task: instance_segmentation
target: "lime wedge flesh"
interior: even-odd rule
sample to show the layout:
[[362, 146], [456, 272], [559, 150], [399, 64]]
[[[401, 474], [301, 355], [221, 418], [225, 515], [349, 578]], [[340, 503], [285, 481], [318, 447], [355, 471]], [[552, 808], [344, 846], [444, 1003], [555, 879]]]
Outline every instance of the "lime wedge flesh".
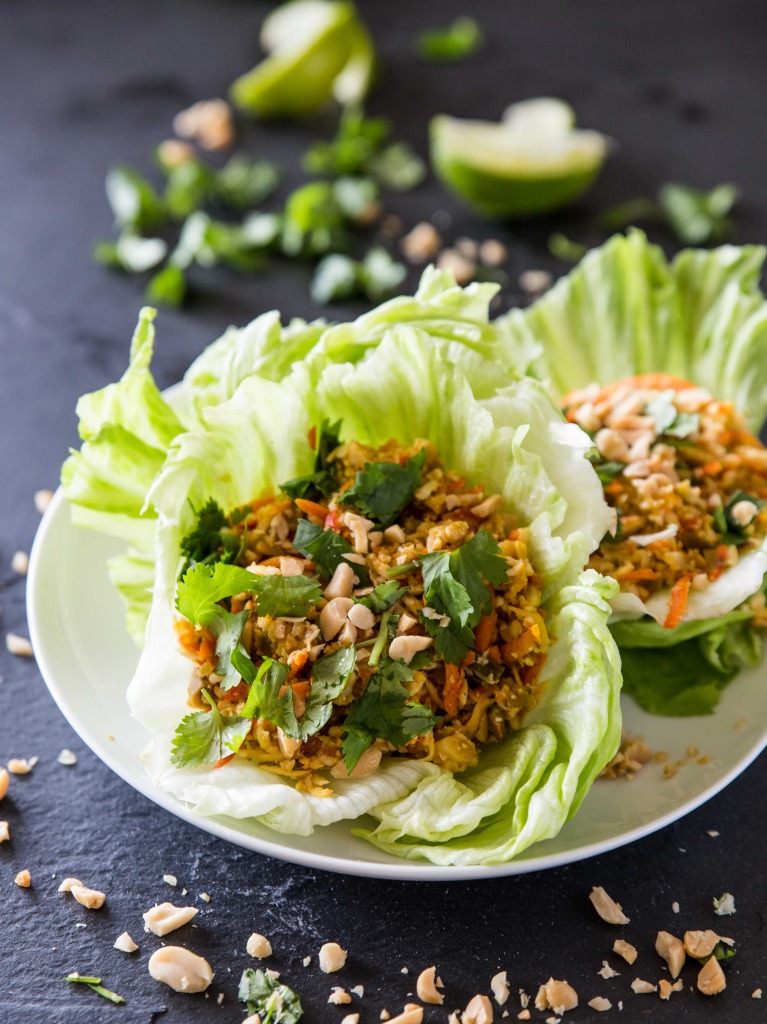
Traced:
[[369, 37], [358, 21], [354, 6], [346, 0], [295, 0], [276, 9], [264, 20], [260, 41], [270, 56], [233, 83], [230, 93], [233, 103], [242, 110], [263, 117], [301, 117], [319, 110], [337, 91], [339, 83], [347, 82], [345, 93], [351, 97], [350, 102], [363, 98], [372, 78], [373, 52]]
[[551, 211], [573, 200], [590, 186], [600, 171], [608, 152], [607, 139], [598, 132], [575, 129], [572, 109], [560, 100], [541, 98], [516, 104], [508, 109], [500, 123], [456, 119], [443, 115], [433, 118], [430, 126], [432, 163], [441, 179], [471, 205], [486, 215], [503, 218], [522, 218]]

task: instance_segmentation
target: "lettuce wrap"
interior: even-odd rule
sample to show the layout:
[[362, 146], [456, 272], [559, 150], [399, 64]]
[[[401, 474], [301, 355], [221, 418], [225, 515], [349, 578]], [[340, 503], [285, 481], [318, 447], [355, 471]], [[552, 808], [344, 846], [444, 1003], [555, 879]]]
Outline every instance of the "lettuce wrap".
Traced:
[[[278, 832], [307, 835], [317, 826], [370, 814], [379, 824], [357, 832], [391, 854], [446, 864], [486, 864], [506, 861], [538, 840], [555, 835], [579, 806], [595, 777], [614, 755], [620, 740], [620, 665], [616, 646], [607, 626], [615, 583], [582, 568], [611, 520], [599, 483], [585, 456], [592, 442], [576, 425], [566, 423], [541, 384], [527, 378], [512, 382], [480, 398], [493, 366], [475, 366], [475, 352], [468, 368], [478, 369], [476, 391], [458, 346], [454, 362], [428, 332], [414, 326], [392, 326], [359, 354], [358, 362], [326, 363], [319, 371], [310, 359], [297, 363], [283, 381], [250, 372], [227, 400], [199, 408], [202, 429], [185, 430], [172, 441], [166, 461], [146, 499], [157, 516], [154, 587], [146, 643], [127, 695], [131, 710], [153, 736], [147, 764], [155, 782], [203, 814], [257, 819]], [[170, 760], [173, 733], [186, 710], [190, 666], [177, 647], [174, 605], [183, 538], [206, 500], [229, 510], [312, 470], [315, 455], [306, 437], [311, 427], [327, 419], [341, 422], [342, 438], [373, 445], [422, 437], [434, 443], [446, 465], [504, 498], [506, 510], [529, 528], [530, 558], [541, 580], [549, 630], [556, 638], [546, 665], [544, 695], [524, 727], [507, 741], [487, 749], [477, 767], [456, 775], [427, 761], [385, 756], [380, 769], [366, 779], [334, 781], [332, 797], [312, 797], [250, 763], [231, 762], [223, 769], [173, 767]]]
[[[580, 264], [529, 307], [508, 312], [501, 335], [535, 376], [544, 381], [557, 398], [594, 383], [604, 386], [636, 375], [666, 373], [705, 388], [718, 399], [734, 403], [754, 433], [760, 431], [767, 415], [767, 303], [757, 284], [767, 251], [763, 246], [724, 246], [711, 250], [683, 250], [671, 261], [639, 231], [634, 229], [625, 236], [617, 236], [586, 255]], [[623, 591], [613, 599], [613, 630], [623, 654], [625, 687], [647, 711], [670, 714], [700, 714], [712, 711], [722, 687], [733, 678], [739, 668], [757, 661], [762, 647], [761, 633], [749, 628], [750, 613], [737, 610], [761, 590], [767, 568], [767, 541], [747, 553], [703, 591], [691, 592], [681, 625], [663, 630], [671, 591], [660, 591], [646, 601]]]

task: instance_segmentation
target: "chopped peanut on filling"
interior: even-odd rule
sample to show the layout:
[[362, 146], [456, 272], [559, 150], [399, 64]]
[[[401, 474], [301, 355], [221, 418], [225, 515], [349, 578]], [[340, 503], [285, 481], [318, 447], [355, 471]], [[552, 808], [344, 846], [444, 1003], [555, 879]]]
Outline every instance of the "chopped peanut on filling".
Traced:
[[[407, 447], [391, 440], [377, 449], [352, 441], [337, 446], [325, 458], [333, 489], [303, 497], [287, 482], [288, 492], [260, 498], [228, 515], [221, 533], [231, 560], [274, 587], [274, 578], [304, 578], [320, 588], [305, 614], [260, 614], [258, 592], [238, 594], [219, 603], [231, 615], [247, 612], [239, 644], [257, 671], [270, 658], [288, 670], [278, 695], [291, 694], [297, 728], [286, 729], [265, 715], [255, 717], [235, 755], [296, 783], [299, 790], [318, 796], [330, 795], [329, 778], [359, 778], [377, 771], [383, 754], [426, 759], [456, 773], [477, 763], [480, 750], [517, 730], [541, 696], [540, 676], [551, 640], [541, 604], [541, 582], [529, 560], [527, 531], [502, 511], [503, 499], [443, 467], [431, 443], [419, 439]], [[176, 624], [180, 647], [196, 666], [188, 703], [198, 712], [209, 712], [208, 695], [223, 716], [242, 715], [251, 690], [249, 682], [225, 680], [214, 633], [181, 617]], [[344, 648], [355, 649], [350, 674], [323, 724], [313, 732], [309, 723], [317, 696], [316, 672], [322, 661]], [[367, 474], [371, 488], [378, 474], [416, 465], [415, 478], [405, 504], [387, 516], [353, 495], [365, 490], [359, 480]], [[421, 715], [421, 723], [385, 733], [357, 706], [394, 675], [402, 687], [398, 714]], [[443, 588], [431, 584], [428, 567], [446, 569], [450, 557], [481, 548], [484, 561], [471, 562]], [[350, 760], [346, 743], [351, 726], [368, 728], [366, 749]], [[459, 579], [474, 611], [467, 620], [449, 613]], [[341, 546], [341, 556], [327, 560], [327, 547]], [[320, 539], [308, 554], [305, 539], [310, 534]], [[386, 584], [397, 596], [376, 600]]]
[[[767, 536], [767, 448], [748, 431], [745, 421], [731, 403], [715, 400], [706, 390], [665, 374], [650, 374], [617, 382], [602, 389], [596, 384], [562, 399], [566, 417], [592, 435], [595, 444], [594, 465], [617, 517], [615, 533], [606, 535], [590, 562], [591, 567], [618, 580], [622, 589], [645, 600], [662, 589], [673, 588], [667, 625], [674, 626], [681, 620], [690, 590], [703, 590]], [[753, 611], [766, 622], [763, 598]]]

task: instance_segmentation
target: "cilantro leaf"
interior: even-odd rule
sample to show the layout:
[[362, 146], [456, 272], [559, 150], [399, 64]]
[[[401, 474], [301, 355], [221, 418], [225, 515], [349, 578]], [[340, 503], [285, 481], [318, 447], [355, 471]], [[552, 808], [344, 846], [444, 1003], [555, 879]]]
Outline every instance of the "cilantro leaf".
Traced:
[[[330, 579], [338, 565], [345, 560], [344, 555], [353, 554], [353, 548], [349, 541], [333, 530], [325, 529], [304, 519], [299, 519], [293, 543], [294, 547], [302, 554], [314, 562], [323, 582]], [[366, 584], [369, 580], [369, 574], [366, 566], [354, 562], [350, 563], [361, 583]]]
[[362, 604], [376, 614], [381, 614], [393, 606], [397, 600], [409, 591], [409, 587], [399, 587], [395, 579], [388, 582], [377, 585], [370, 594], [358, 599], [358, 603]]
[[206, 626], [216, 638], [216, 652], [217, 659], [216, 674], [223, 677], [219, 685], [225, 692], [240, 683], [240, 674], [232, 660], [233, 653], [238, 649], [244, 627], [249, 615], [249, 609], [244, 609], [238, 613], [231, 613], [216, 605], [213, 611], [206, 616]]
[[477, 22], [471, 17], [463, 16], [458, 18], [446, 29], [437, 28], [424, 31], [416, 37], [415, 48], [417, 56], [423, 60], [434, 62], [456, 62], [468, 59], [480, 50], [484, 43], [484, 36]]
[[422, 450], [403, 466], [398, 463], [383, 462], [366, 464], [364, 470], [358, 472], [354, 483], [343, 495], [340, 501], [344, 504], [353, 504], [364, 514], [379, 523], [385, 528], [394, 523], [400, 512], [410, 503], [420, 480], [422, 469], [426, 459], [426, 451]]
[[739, 190], [733, 184], [721, 184], [707, 192], [676, 183], [668, 183], [661, 187], [658, 194], [658, 200], [671, 229], [680, 241], [689, 245], [699, 245], [723, 240], [731, 233], [732, 225], [729, 215], [739, 196]]
[[423, 624], [436, 641], [437, 654], [445, 660], [459, 665], [474, 643], [473, 629], [492, 608], [492, 597], [487, 584], [500, 585], [507, 580], [507, 564], [501, 553], [498, 543], [486, 529], [480, 529], [471, 540], [452, 552], [436, 552], [422, 556], [420, 560], [424, 582], [424, 595], [426, 604], [450, 619], [446, 627], [440, 626], [439, 620], [422, 617]]
[[474, 633], [467, 623], [474, 609], [468, 594], [463, 586], [447, 572], [436, 577], [428, 592], [428, 604], [443, 615], [449, 618], [447, 625], [441, 626], [440, 620], [421, 615], [421, 621], [429, 634], [435, 639], [437, 655], [444, 660], [456, 664], [460, 664], [474, 645]]
[[196, 625], [208, 625], [206, 619], [216, 615], [216, 607], [219, 602], [236, 594], [254, 590], [259, 580], [264, 579], [240, 567], [220, 562], [210, 566], [200, 562], [186, 572], [177, 589], [176, 606], [180, 614]]
[[251, 685], [251, 690], [241, 712], [243, 719], [264, 719], [283, 729], [286, 734], [295, 736], [298, 728], [293, 706], [292, 690], [288, 687], [281, 695], [282, 689], [289, 671], [288, 665], [266, 657], [257, 671], [249, 658], [238, 650], [232, 658], [243, 679]]
[[289, 576], [273, 575], [271, 576], [258, 576], [250, 588], [257, 594], [257, 610], [260, 615], [268, 615], [273, 617], [286, 616], [306, 617], [310, 606], [315, 604], [322, 598], [322, 591], [318, 582], [304, 575]]
[[164, 224], [169, 214], [165, 203], [148, 180], [128, 164], [119, 164], [108, 171], [105, 184], [107, 199], [114, 215], [117, 226], [121, 228], [130, 228], [141, 234], [153, 231]]
[[384, 659], [375, 674], [371, 678], [364, 694], [352, 704], [343, 726], [345, 733], [342, 749], [347, 772], [351, 773], [362, 754], [378, 739], [388, 740], [396, 747], [404, 745], [416, 736], [431, 731], [439, 720], [426, 706], [407, 700], [408, 692], [406, 684], [412, 679], [415, 669], [403, 662]]
[[145, 290], [145, 299], [148, 304], [165, 306], [175, 308], [182, 306], [186, 295], [186, 280], [182, 269], [174, 265], [168, 265], [155, 273], [149, 281]]
[[[185, 563], [180, 575], [183, 576], [190, 567], [199, 562], [210, 562], [218, 559], [218, 549], [223, 546], [222, 531], [228, 524], [226, 515], [212, 497], [200, 510], [192, 509], [197, 518], [195, 526], [181, 541], [181, 552], [185, 557]], [[223, 557], [222, 561], [231, 561], [231, 558]]]
[[662, 393], [646, 405], [646, 412], [655, 420], [656, 430], [659, 435], [681, 439], [689, 436], [697, 431], [700, 425], [700, 416], [696, 413], [687, 413], [679, 412], [673, 402], [674, 391], [667, 391]]
[[240, 1001], [247, 1004], [248, 1015], [258, 1014], [264, 1024], [298, 1024], [302, 1017], [303, 1011], [299, 996], [294, 990], [272, 978], [262, 971], [246, 967], [239, 982], [238, 997]]
[[343, 691], [356, 664], [356, 652], [353, 646], [340, 648], [332, 654], [319, 659], [314, 664], [312, 670], [311, 690], [308, 696], [304, 713], [299, 721], [297, 733], [294, 737], [304, 740], [315, 734], [326, 724], [332, 712], [333, 702]]
[[340, 444], [340, 421], [332, 425], [326, 419], [321, 425], [318, 432], [317, 453], [313, 473], [293, 479], [282, 484], [280, 489], [293, 499], [300, 498], [315, 500], [320, 497], [328, 497], [337, 489], [337, 481], [328, 457]]
[[203, 694], [211, 709], [210, 712], [193, 712], [183, 719], [177, 728], [172, 741], [171, 762], [178, 767], [190, 768], [213, 763], [237, 751], [245, 740], [250, 728], [250, 722], [243, 716], [223, 716], [205, 690]]
[[603, 460], [601, 456], [596, 452], [592, 452], [587, 457], [593, 466], [598, 478], [604, 486], [620, 475], [625, 467], [623, 463]]

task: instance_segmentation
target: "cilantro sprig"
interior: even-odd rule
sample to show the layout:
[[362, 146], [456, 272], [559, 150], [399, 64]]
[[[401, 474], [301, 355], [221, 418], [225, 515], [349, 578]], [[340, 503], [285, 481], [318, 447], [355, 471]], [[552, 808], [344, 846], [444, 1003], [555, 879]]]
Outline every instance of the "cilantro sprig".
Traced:
[[421, 473], [426, 459], [426, 450], [421, 450], [417, 455], [407, 461], [405, 465], [387, 462], [367, 463], [362, 471], [357, 472], [354, 484], [342, 495], [341, 502], [345, 505], [352, 505], [385, 528], [395, 522], [398, 516], [412, 499], [421, 477]]
[[102, 986], [100, 977], [80, 975], [78, 972], [72, 972], [63, 979], [68, 982], [84, 984], [98, 995], [117, 1005], [125, 1003], [125, 999], [116, 993]]
[[206, 627], [216, 638], [217, 674], [224, 677], [220, 685], [225, 690], [237, 685], [242, 674], [239, 666], [249, 657], [239, 643], [248, 615], [248, 610], [232, 614], [218, 603], [242, 592], [256, 594], [259, 614], [273, 616], [305, 616], [311, 606], [321, 599], [321, 589], [317, 581], [302, 575], [288, 577], [278, 576], [260, 576], [238, 566], [218, 562], [212, 566], [199, 561], [184, 576], [178, 586], [176, 606], [181, 615], [194, 624]]
[[202, 711], [190, 713], [183, 719], [177, 728], [172, 741], [170, 761], [179, 768], [191, 768], [214, 763], [238, 751], [247, 737], [251, 724], [245, 716], [223, 716], [206, 690], [202, 690], [202, 695], [211, 708], [209, 712]]
[[318, 430], [317, 450], [314, 471], [310, 474], [292, 479], [282, 484], [280, 489], [292, 499], [300, 498], [314, 500], [332, 495], [337, 488], [337, 479], [328, 455], [340, 444], [340, 420], [332, 425], [325, 419]]
[[[331, 529], [325, 529], [304, 519], [299, 519], [292, 545], [302, 554], [313, 561], [323, 582], [330, 579], [338, 565], [347, 560], [345, 556], [354, 554], [351, 543], [345, 538]], [[363, 585], [369, 581], [369, 574], [366, 566], [351, 561], [355, 574]]]
[[246, 968], [243, 972], [239, 984], [238, 997], [240, 1001], [247, 1004], [248, 1015], [258, 1014], [263, 1024], [298, 1024], [304, 1014], [299, 996], [294, 990], [272, 978], [263, 971]]
[[480, 529], [469, 541], [452, 552], [436, 552], [422, 556], [420, 560], [424, 582], [424, 598], [427, 605], [450, 620], [445, 626], [441, 625], [441, 620], [422, 616], [422, 623], [431, 636], [435, 638], [438, 657], [455, 664], [460, 664], [474, 644], [473, 629], [492, 608], [492, 596], [487, 584], [500, 585], [506, 581], [508, 566], [494, 537], [486, 529]]
[[396, 747], [403, 746], [416, 736], [432, 731], [439, 720], [430, 709], [416, 702], [407, 700], [408, 694], [407, 684], [412, 679], [416, 666], [412, 661], [410, 665], [387, 658], [381, 661], [364, 694], [352, 704], [348, 715], [344, 722], [344, 737], [342, 748], [347, 773], [351, 773], [362, 755], [378, 738], [392, 743]]

